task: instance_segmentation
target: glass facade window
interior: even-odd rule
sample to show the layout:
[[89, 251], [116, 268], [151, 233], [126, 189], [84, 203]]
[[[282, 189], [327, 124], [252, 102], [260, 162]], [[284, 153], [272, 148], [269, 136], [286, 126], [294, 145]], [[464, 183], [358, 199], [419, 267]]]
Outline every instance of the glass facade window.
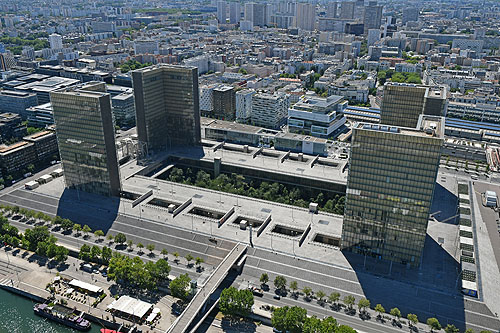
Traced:
[[146, 143], [149, 150], [157, 151], [169, 148], [173, 145], [189, 145], [198, 144], [201, 139], [198, 82], [198, 73], [195, 67], [164, 65], [137, 70], [132, 73], [135, 99], [137, 131], [139, 141]]
[[415, 135], [404, 133], [365, 129], [356, 126], [353, 131], [349, 170], [348, 184], [342, 236], [342, 248], [348, 251], [365, 254], [414, 266], [419, 266], [424, 245], [428, 220], [441, 153], [442, 138], [430, 135]]
[[66, 187], [83, 191], [107, 196], [118, 195], [121, 187], [119, 173], [118, 161], [116, 153], [114, 128], [112, 116], [110, 95], [104, 92], [106, 87], [102, 84], [90, 85], [77, 90], [55, 92], [51, 93], [51, 97], [56, 128], [59, 150], [65, 177]]
[[425, 96], [427, 89], [425, 87], [398, 85], [390, 85], [384, 86], [384, 94], [381, 107], [381, 118], [380, 123], [395, 126], [411, 127], [415, 128], [419, 119], [419, 115], [423, 113]]

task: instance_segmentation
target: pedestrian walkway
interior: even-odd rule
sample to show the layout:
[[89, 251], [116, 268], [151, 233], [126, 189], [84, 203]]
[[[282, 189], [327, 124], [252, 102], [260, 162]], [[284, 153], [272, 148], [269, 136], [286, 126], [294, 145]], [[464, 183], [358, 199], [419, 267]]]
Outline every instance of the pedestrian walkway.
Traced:
[[247, 246], [246, 244], [238, 243], [228, 254], [219, 265], [208, 279], [206, 283], [197, 293], [183, 312], [171, 326], [167, 331], [169, 333], [180, 333], [187, 332], [187, 330], [210, 296], [217, 288], [224, 279], [233, 265], [237, 263], [241, 256], [246, 252]]

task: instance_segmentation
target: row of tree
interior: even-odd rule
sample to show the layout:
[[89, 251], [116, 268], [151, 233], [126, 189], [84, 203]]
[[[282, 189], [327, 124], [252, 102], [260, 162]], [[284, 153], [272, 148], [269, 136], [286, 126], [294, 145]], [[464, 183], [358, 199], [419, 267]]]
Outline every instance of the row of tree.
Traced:
[[195, 172], [190, 168], [185, 168], [173, 167], [168, 177], [169, 181], [187, 184], [219, 191], [261, 199], [286, 204], [307, 208], [310, 202], [317, 202], [321, 210], [332, 213], [343, 215], [345, 199], [345, 196], [342, 196], [328, 192], [318, 192], [316, 196], [312, 197], [299, 187], [276, 182], [268, 182], [255, 179], [246, 178], [245, 176], [233, 173], [229, 175], [221, 174], [214, 179], [209, 173], [202, 170]]
[[[74, 231], [77, 233], [83, 232], [87, 236], [93, 230], [87, 225], [82, 226], [79, 224], [74, 222], [69, 219], [58, 216], [52, 217], [45, 213], [24, 208], [21, 208], [18, 206], [0, 205], [0, 209], [4, 211], [8, 211], [15, 215], [21, 215], [30, 220], [36, 220], [43, 223], [47, 223], [55, 226], [59, 226], [65, 231]], [[102, 230], [96, 230], [96, 235], [103, 235]]]
[[306, 309], [295, 306], [291, 307], [285, 306], [273, 310], [271, 319], [272, 327], [281, 332], [300, 333], [356, 333], [356, 331], [350, 327], [345, 325], [338, 325], [336, 320], [330, 316], [323, 319], [324, 320], [319, 319], [315, 316], [308, 317]]
[[49, 233], [48, 228], [44, 226], [38, 226], [32, 229], [27, 229], [24, 234], [19, 232], [19, 230], [15, 227], [10, 225], [7, 218], [0, 214], [0, 241], [9, 246], [18, 247], [35, 252], [39, 255], [47, 257], [61, 263], [67, 260], [69, 252], [65, 247], [56, 245], [57, 239]]
[[171, 268], [167, 261], [164, 259], [159, 259], [155, 262], [149, 261], [145, 263], [138, 257], [131, 258], [114, 251], [108, 265], [108, 277], [119, 284], [125, 285], [144, 290], [156, 290], [159, 284], [165, 281], [167, 281]]
[[[301, 290], [305, 297], [309, 299], [315, 296], [320, 304], [324, 304], [327, 295], [321, 290], [315, 292], [309, 287], [306, 286]], [[287, 290], [287, 281], [285, 277], [281, 276], [276, 276], [273, 282], [276, 289], [281, 292]], [[355, 311], [356, 299], [350, 295], [346, 295], [342, 300], [348, 311]], [[361, 298], [357, 304], [360, 314], [366, 314], [367, 309], [370, 309], [371, 303], [367, 298]], [[432, 331], [435, 330], [439, 331], [443, 328], [438, 319], [433, 317], [427, 319], [426, 323]], [[341, 298], [340, 292], [333, 292], [327, 297], [327, 301], [333, 305], [337, 305]], [[396, 307], [389, 310], [389, 314], [393, 317], [394, 322], [399, 323], [402, 316], [401, 311]], [[408, 313], [407, 317], [410, 328], [414, 327], [419, 321], [416, 314]], [[374, 311], [378, 314], [377, 318], [381, 319], [386, 312], [385, 308], [380, 304], [376, 304]], [[289, 287], [293, 295], [297, 296], [298, 284], [296, 281], [291, 281]], [[459, 331], [454, 325], [448, 324], [444, 329], [446, 333], [458, 333]], [[269, 277], [267, 273], [261, 273], [260, 282], [265, 286], [269, 281]], [[464, 333], [473, 333], [473, 329], [467, 329]], [[482, 331], [479, 333], [489, 333], [489, 331]]]

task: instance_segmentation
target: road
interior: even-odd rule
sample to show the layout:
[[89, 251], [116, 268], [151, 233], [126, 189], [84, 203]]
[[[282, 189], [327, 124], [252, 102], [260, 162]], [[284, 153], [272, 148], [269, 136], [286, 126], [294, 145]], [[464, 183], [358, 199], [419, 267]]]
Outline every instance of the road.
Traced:
[[[109, 215], [105, 210], [89, 219], [88, 212], [88, 205], [78, 201], [70, 202], [61, 207], [57, 199], [33, 192], [18, 189], [0, 197], [0, 203], [7, 205], [16, 205], [45, 213], [52, 216], [66, 214], [76, 217], [75, 221], [84, 221], [94, 230], [100, 229], [105, 230], [106, 225], [111, 227], [106, 231], [114, 234], [123, 233], [137, 245], [140, 241], [143, 245], [154, 244], [157, 250], [165, 248], [171, 253], [178, 252], [182, 257], [189, 253], [193, 256], [203, 258], [207, 264], [215, 266], [223, 259], [229, 250], [230, 242], [221, 242], [216, 245], [209, 241], [209, 237], [195, 234], [160, 222], [149, 221], [121, 214], [117, 215], [115, 220], [110, 226]], [[79, 249], [78, 240], [68, 241]], [[96, 206], [96, 210], [101, 209]]]

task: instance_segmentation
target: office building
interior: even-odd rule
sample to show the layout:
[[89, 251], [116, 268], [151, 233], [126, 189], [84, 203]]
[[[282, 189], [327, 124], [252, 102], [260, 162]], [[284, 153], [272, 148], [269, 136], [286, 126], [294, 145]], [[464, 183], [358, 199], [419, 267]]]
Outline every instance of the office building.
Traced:
[[402, 24], [404, 25], [409, 22], [414, 22], [418, 21], [419, 15], [419, 9], [415, 7], [404, 7], [402, 11]]
[[54, 124], [52, 104], [50, 103], [43, 104], [31, 107], [26, 110], [28, 126], [38, 128], [44, 128]]
[[225, 24], [227, 19], [227, 5], [226, 1], [217, 1], [217, 19], [219, 24]]
[[349, 103], [341, 96], [320, 97], [313, 94], [307, 94], [298, 99], [300, 100], [288, 109], [288, 128], [290, 132], [314, 136], [322, 138], [327, 138], [338, 129], [345, 124], [346, 120], [342, 113]]
[[35, 160], [34, 164], [38, 167], [40, 166], [39, 164], [47, 163], [51, 161], [57, 160], [59, 155], [58, 148], [56, 133], [52, 130], [43, 130], [45, 131], [38, 132], [23, 138], [23, 141], [30, 143], [34, 145], [35, 155]]
[[379, 6], [376, 1], [370, 1], [368, 5], [368, 6], [365, 7], [364, 13], [364, 17], [363, 21], [364, 25], [364, 34], [367, 34], [369, 29], [380, 29], [380, 27], [382, 23], [382, 16], [383, 6]]
[[4, 176], [10, 175], [15, 178], [20, 177], [28, 171], [30, 165], [34, 165], [35, 169], [43, 167], [44, 164], [48, 164], [50, 161], [58, 159], [58, 150], [56, 134], [52, 131], [49, 130], [38, 132], [32, 135], [23, 137], [21, 141], [15, 143], [8, 146], [4, 145], [0, 145], [0, 174]]
[[223, 120], [234, 121], [235, 119], [236, 102], [235, 91], [232, 86], [221, 86], [213, 89], [213, 111], [212, 113], [215, 118]]
[[134, 96], [133, 92], [128, 92], [126, 93], [122, 93], [111, 98], [112, 104], [112, 111], [115, 123], [115, 125], [121, 128], [130, 128], [135, 126], [135, 109]]
[[316, 16], [315, 9], [315, 5], [307, 3], [297, 3], [296, 12], [297, 10], [296, 19], [296, 26], [301, 29], [309, 31], [313, 31], [315, 28], [315, 20]]
[[0, 141], [4, 142], [8, 141], [12, 139], [17, 139], [21, 138], [27, 134], [27, 130], [26, 126], [22, 123], [22, 119], [18, 114], [10, 113], [4, 113], [0, 115]]
[[385, 125], [396, 126], [410, 127], [414, 128], [417, 124], [420, 115], [423, 114], [440, 116], [444, 116], [446, 112], [446, 89], [443, 87], [432, 87], [412, 84], [386, 83], [384, 87], [384, 94], [381, 105], [381, 118], [380, 123]]
[[274, 94], [264, 93], [258, 93], [252, 96], [252, 106], [251, 121], [252, 125], [275, 129], [286, 123], [289, 104], [289, 97], [284, 93], [279, 92]]
[[52, 33], [54, 34], [49, 35], [49, 40], [50, 48], [53, 50], [58, 50], [63, 49], [63, 47], [62, 36], [58, 34]]
[[236, 92], [236, 121], [242, 123], [246, 123], [250, 122], [252, 111], [252, 98], [256, 91], [252, 89], [241, 90]]
[[51, 92], [51, 98], [55, 122], [58, 145], [64, 173], [66, 188], [107, 196], [118, 196], [121, 188], [118, 161], [115, 143], [115, 131], [112, 114], [111, 97], [106, 91], [105, 83], [90, 83], [81, 87]]
[[444, 118], [422, 115], [419, 120], [416, 128], [395, 127], [375, 124], [359, 123], [353, 128], [352, 141], [349, 163], [349, 171], [342, 237], [342, 249], [348, 251], [418, 267], [420, 263], [425, 241], [428, 221], [441, 154], [441, 149], [444, 139]]
[[194, 67], [167, 65], [159, 66], [153, 66], [133, 71], [132, 76], [135, 99], [137, 132], [139, 141], [146, 145], [147, 151], [151, 152], [160, 151], [176, 145], [194, 145], [199, 144], [201, 135], [200, 122], [198, 79], [198, 69]]
[[241, 18], [241, 6], [239, 2], [230, 2], [229, 5], [229, 18], [230, 24], [237, 24], [240, 22]]
[[340, 3], [340, 18], [343, 19], [353, 19], [354, 17], [355, 4], [357, 4], [353, 1], [345, 1]]
[[30, 107], [38, 105], [38, 99], [36, 94], [27, 92], [13, 91], [7, 90], [0, 91], [0, 111], [4, 113], [15, 113], [20, 115], [22, 119], [27, 119], [26, 110]]
[[[44, 104], [50, 102], [50, 92], [69, 87], [74, 86], [81, 82], [77, 79], [73, 79], [64, 77], [52, 76], [54, 77], [49, 77], [40, 81], [36, 81], [20, 85], [15, 86], [15, 91], [25, 94], [29, 93], [20, 99], [30, 100], [30, 103], [26, 102], [29, 106], [33, 106], [39, 104]], [[29, 94], [36, 94], [35, 97], [28, 97]], [[36, 104], [30, 104], [36, 98], [37, 102]], [[20, 115], [24, 118], [23, 114]]]

